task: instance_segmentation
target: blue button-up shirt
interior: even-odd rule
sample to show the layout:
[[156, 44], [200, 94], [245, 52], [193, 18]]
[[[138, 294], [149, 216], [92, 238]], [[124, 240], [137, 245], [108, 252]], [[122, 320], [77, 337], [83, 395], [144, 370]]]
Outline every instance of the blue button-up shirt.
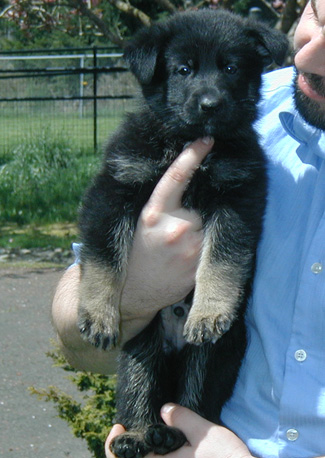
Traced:
[[249, 345], [232, 398], [223, 410], [222, 421], [246, 443], [256, 457], [309, 458], [325, 454], [325, 160], [325, 137], [322, 132], [306, 124], [295, 110], [292, 98], [293, 69], [288, 68], [265, 75], [261, 116], [257, 126], [268, 159], [269, 191], [263, 236], [259, 246], [256, 277], [252, 296], [247, 313], [247, 324], [249, 335]]

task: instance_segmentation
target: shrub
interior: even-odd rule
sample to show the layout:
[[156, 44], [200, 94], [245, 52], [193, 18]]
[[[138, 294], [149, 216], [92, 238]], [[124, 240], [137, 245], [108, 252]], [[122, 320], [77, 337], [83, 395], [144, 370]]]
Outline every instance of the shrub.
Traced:
[[79, 203], [90, 178], [94, 173], [96, 158], [74, 150], [67, 140], [52, 135], [48, 129], [35, 138], [28, 139], [11, 152], [9, 160], [0, 166], [0, 221], [10, 221], [22, 224], [38, 222], [76, 221]]
[[52, 385], [45, 389], [37, 389], [33, 387], [28, 388], [31, 394], [35, 394], [41, 399], [49, 402], [53, 402], [60, 418], [64, 419], [69, 425], [74, 435], [79, 438], [86, 440], [89, 449], [95, 458], [105, 458], [104, 445], [105, 440], [113, 424], [115, 412], [115, 376], [110, 377], [102, 375], [85, 372], [76, 371], [70, 366], [57, 348], [52, 352], [47, 353], [55, 362], [55, 366], [60, 367], [66, 371], [73, 372], [73, 375], [68, 377], [72, 383], [76, 385], [79, 391], [84, 393], [82, 404]]

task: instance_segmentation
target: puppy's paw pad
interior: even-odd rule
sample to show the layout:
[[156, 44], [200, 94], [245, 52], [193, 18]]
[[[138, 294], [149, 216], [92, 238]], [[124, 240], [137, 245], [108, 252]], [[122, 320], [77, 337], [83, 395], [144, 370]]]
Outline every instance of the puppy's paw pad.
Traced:
[[139, 433], [124, 433], [114, 438], [110, 445], [110, 449], [115, 456], [119, 458], [141, 458], [148, 454], [152, 449], [149, 448], [147, 444], [145, 444], [143, 439], [143, 435]]
[[88, 341], [97, 348], [105, 350], [109, 348], [114, 348], [117, 344], [119, 333], [118, 328], [114, 329], [112, 325], [108, 324], [103, 321], [98, 321], [93, 320], [88, 312], [79, 313], [78, 326], [81, 334], [84, 339]]
[[223, 315], [217, 316], [211, 316], [198, 319], [194, 320], [192, 319], [188, 319], [184, 327], [184, 337], [188, 343], [196, 344], [200, 344], [208, 342], [214, 343], [226, 332], [230, 329], [232, 322], [230, 318]]
[[159, 455], [163, 455], [175, 450], [179, 448], [186, 443], [187, 440], [185, 436], [179, 429], [175, 428], [162, 424], [157, 424], [149, 427], [145, 435], [145, 441], [154, 452]]

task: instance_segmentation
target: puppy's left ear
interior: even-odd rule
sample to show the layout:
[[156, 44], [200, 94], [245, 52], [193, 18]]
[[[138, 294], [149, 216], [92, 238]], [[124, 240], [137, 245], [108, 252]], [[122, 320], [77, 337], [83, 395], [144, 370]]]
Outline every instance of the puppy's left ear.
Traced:
[[249, 34], [254, 40], [256, 44], [256, 50], [262, 58], [265, 67], [269, 65], [273, 62], [280, 66], [283, 64], [288, 50], [289, 44], [288, 40], [285, 34], [268, 26], [261, 22], [249, 20], [250, 27], [249, 28]]
[[126, 46], [124, 50], [124, 58], [128, 63], [132, 72], [143, 86], [144, 85], [150, 84], [154, 76], [158, 63], [159, 57], [160, 57], [168, 39], [168, 27], [164, 24], [155, 24], [155, 25], [141, 29], [135, 36]]

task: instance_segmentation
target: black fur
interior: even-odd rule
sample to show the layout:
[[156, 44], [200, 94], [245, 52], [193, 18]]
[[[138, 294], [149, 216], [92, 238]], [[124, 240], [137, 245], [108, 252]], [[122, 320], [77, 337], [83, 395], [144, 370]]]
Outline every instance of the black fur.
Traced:
[[[277, 32], [261, 24], [221, 11], [202, 11], [177, 14], [165, 22], [141, 31], [125, 50], [125, 57], [142, 88], [144, 99], [143, 107], [137, 113], [129, 114], [108, 145], [102, 168], [85, 197], [80, 220], [83, 245], [82, 256], [82, 278], [87, 278], [88, 265], [94, 265], [114, 276], [114, 282], [121, 291], [130, 246], [139, 215], [159, 179], [187, 143], [203, 136], [213, 136], [215, 141], [213, 149], [195, 174], [183, 198], [183, 207], [196, 209], [202, 217], [205, 233], [205, 247], [197, 279], [193, 303], [185, 327], [183, 349], [171, 348], [167, 352], [164, 344], [165, 322], [160, 312], [144, 331], [124, 346], [120, 357], [118, 391], [118, 420], [130, 431], [113, 441], [112, 450], [119, 457], [140, 458], [152, 450], [162, 455], [183, 445], [186, 439], [181, 432], [161, 424], [159, 409], [167, 401], [179, 402], [214, 422], [218, 422], [222, 405], [230, 397], [245, 349], [244, 309], [253, 276], [256, 247], [261, 233], [266, 196], [265, 159], [252, 126], [257, 114], [262, 69], [272, 61], [282, 63], [287, 47], [286, 40]], [[118, 325], [98, 323], [85, 304], [81, 304], [79, 312], [81, 333], [95, 345], [104, 348], [114, 345], [118, 338]], [[212, 282], [204, 279], [204, 272], [216, 271], [215, 285], [216, 303], [225, 313], [213, 308], [204, 291]], [[96, 277], [92, 288], [89, 297], [96, 296]], [[102, 314], [109, 315], [109, 307]]]
[[[162, 455], [178, 448], [186, 442], [186, 438], [180, 430], [163, 425], [159, 414], [161, 406], [167, 402], [175, 402], [187, 407], [209, 420], [218, 423], [222, 406], [231, 395], [246, 348], [246, 334], [243, 314], [245, 307], [241, 307], [237, 318], [228, 332], [215, 343], [206, 343], [199, 345], [186, 344], [180, 351], [176, 349], [166, 352], [164, 345], [164, 327], [159, 314], [145, 330], [125, 345], [119, 359], [117, 395], [117, 422], [123, 424], [128, 432], [115, 439], [111, 445], [111, 449], [116, 456], [124, 458], [143, 456], [151, 451]], [[151, 438], [153, 434], [157, 435], [156, 444]]]

